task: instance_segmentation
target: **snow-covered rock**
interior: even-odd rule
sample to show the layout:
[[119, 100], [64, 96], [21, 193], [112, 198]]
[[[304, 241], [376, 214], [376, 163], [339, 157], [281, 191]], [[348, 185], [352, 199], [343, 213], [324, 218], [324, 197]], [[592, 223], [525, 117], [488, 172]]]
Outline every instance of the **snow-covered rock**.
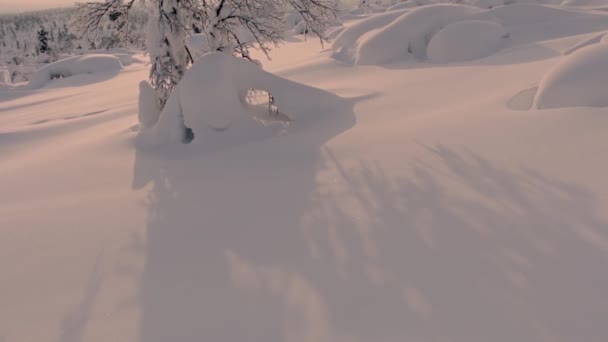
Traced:
[[495, 53], [505, 46], [508, 35], [506, 31], [500, 24], [491, 21], [469, 20], [449, 24], [436, 34], [431, 40], [428, 46], [427, 52], [429, 60], [436, 63], [444, 63], [468, 61], [486, 57]]
[[[222, 52], [207, 53], [191, 66], [169, 98], [161, 113], [157, 123], [153, 127], [143, 126], [139, 136], [140, 142], [146, 145], [158, 145], [184, 142], [185, 126], [192, 130], [197, 141], [208, 133], [228, 130], [237, 121], [248, 118], [253, 110], [246, 100], [249, 90], [261, 90], [273, 95], [276, 106], [291, 120], [305, 122], [306, 118], [297, 115], [301, 114], [318, 113], [320, 108], [333, 108], [338, 104], [339, 98], [330, 93], [285, 79], [267, 72], [255, 64]], [[139, 117], [151, 123], [152, 116], [142, 112]], [[139, 95], [145, 101], [149, 101], [149, 95]], [[148, 90], [146, 85], [140, 85], [147, 94]]]
[[355, 64], [379, 65], [404, 60], [411, 56], [421, 60], [427, 59], [427, 44], [435, 33], [448, 24], [465, 19], [482, 11], [476, 7], [461, 5], [437, 4], [417, 8], [403, 15], [385, 27], [361, 38], [358, 42], [355, 59]]
[[595, 44], [579, 50], [564, 58], [547, 73], [541, 82], [534, 101], [534, 107], [540, 109], [566, 107], [603, 107], [608, 106], [608, 71], [608, 44]]
[[56, 78], [63, 78], [81, 74], [106, 73], [118, 73], [123, 67], [119, 58], [112, 55], [84, 55], [82, 56], [75, 56], [64, 59], [58, 61], [44, 66], [39, 69], [31, 76], [28, 87], [31, 89], [37, 89], [43, 87], [49, 81]]

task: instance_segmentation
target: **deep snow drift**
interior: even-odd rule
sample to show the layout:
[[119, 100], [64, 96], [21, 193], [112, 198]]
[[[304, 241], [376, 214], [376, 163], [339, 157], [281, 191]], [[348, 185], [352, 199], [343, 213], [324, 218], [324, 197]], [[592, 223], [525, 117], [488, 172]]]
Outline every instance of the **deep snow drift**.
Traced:
[[[446, 4], [436, 4], [408, 9], [401, 9], [370, 16], [346, 28], [336, 39], [332, 47], [334, 58], [344, 62], [365, 65], [382, 65], [400, 63], [414, 58], [418, 61], [430, 60], [438, 63], [463, 62], [489, 56], [504, 48], [524, 45], [540, 41], [601, 30], [608, 18], [608, 14], [596, 11], [580, 11], [537, 4], [516, 3], [504, 6], [481, 6]], [[433, 42], [432, 51], [427, 51], [431, 42]], [[433, 53], [434, 60], [427, 55]]]

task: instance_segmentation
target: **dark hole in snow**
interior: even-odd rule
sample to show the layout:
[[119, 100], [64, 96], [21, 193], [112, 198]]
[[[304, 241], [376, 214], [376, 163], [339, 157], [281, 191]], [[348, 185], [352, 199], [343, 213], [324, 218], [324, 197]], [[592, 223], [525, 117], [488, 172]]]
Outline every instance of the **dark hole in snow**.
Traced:
[[284, 123], [292, 121], [289, 116], [282, 112], [280, 110], [276, 104], [274, 96], [270, 93], [264, 90], [258, 89], [249, 89], [246, 94], [245, 103], [251, 108], [252, 112], [253, 118], [265, 124], [276, 122]]
[[184, 141], [183, 142], [184, 144], [188, 144], [192, 142], [194, 140], [195, 136], [194, 132], [191, 128], [187, 127], [185, 129]]
[[67, 73], [51, 73], [50, 78], [52, 80], [64, 78], [72, 76], [71, 75]]

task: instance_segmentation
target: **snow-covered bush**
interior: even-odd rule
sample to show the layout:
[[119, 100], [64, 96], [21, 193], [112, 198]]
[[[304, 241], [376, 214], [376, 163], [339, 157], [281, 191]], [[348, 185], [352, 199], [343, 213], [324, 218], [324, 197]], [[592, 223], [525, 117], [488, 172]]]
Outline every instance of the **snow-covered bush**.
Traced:
[[440, 63], [461, 62], [473, 60], [492, 55], [505, 46], [508, 37], [508, 33], [501, 25], [491, 21], [471, 20], [452, 23], [446, 26], [433, 37], [430, 42], [427, 50], [428, 58], [431, 62]]
[[119, 58], [111, 55], [84, 55], [82, 56], [75, 56], [60, 60], [46, 65], [37, 70], [31, 77], [29, 81], [28, 88], [33, 89], [37, 89], [43, 87], [49, 81], [56, 78], [61, 78], [68, 77], [79, 74], [84, 74], [118, 72], [123, 68]]
[[547, 73], [540, 83], [534, 102], [534, 107], [538, 109], [566, 107], [604, 107], [608, 106], [608, 71], [608, 44], [595, 44], [581, 49], [565, 57]]

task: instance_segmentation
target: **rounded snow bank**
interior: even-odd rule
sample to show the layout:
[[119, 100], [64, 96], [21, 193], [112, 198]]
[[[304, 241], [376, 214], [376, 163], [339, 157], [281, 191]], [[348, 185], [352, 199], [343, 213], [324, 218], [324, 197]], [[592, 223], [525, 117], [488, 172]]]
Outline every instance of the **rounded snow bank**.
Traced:
[[[373, 65], [378, 65], [406, 60], [411, 56], [424, 61], [427, 57], [427, 45], [433, 35], [446, 25], [463, 20], [482, 11], [478, 8], [464, 5], [442, 4], [437, 4], [416, 8], [404, 14], [382, 28], [364, 35], [355, 42], [356, 46], [345, 49], [355, 54], [352, 59], [356, 64]], [[392, 11], [387, 13], [396, 13]]]
[[69, 77], [74, 75], [85, 74], [119, 72], [123, 67], [119, 58], [112, 55], [84, 55], [66, 58], [44, 66], [37, 70], [31, 77], [29, 83], [29, 88], [34, 89], [41, 88], [49, 81], [53, 79]]
[[[209, 142], [210, 137], [231, 129], [235, 123], [247, 119], [252, 123], [259, 109], [247, 102], [251, 90], [260, 91], [272, 95], [272, 105], [280, 110], [277, 114], [298, 125], [317, 116], [334, 111], [342, 104], [341, 98], [333, 94], [279, 77], [265, 71], [255, 64], [222, 52], [212, 52], [204, 55], [187, 70], [182, 79], [169, 98], [156, 123], [151, 122], [155, 115], [154, 103], [142, 103], [155, 100], [148, 86], [140, 84], [140, 114], [141, 126], [139, 141], [145, 145], [158, 145], [184, 142], [188, 140], [186, 136], [186, 126], [194, 132], [194, 142]], [[141, 110], [148, 110], [152, 113], [145, 113]], [[266, 114], [270, 115], [266, 106]]]
[[537, 24], [547, 22], [558, 21], [558, 22], [591, 17], [588, 13], [557, 7], [533, 3], [517, 3], [511, 5], [495, 7], [487, 11], [475, 19], [488, 19], [496, 21], [508, 26], [512, 26], [533, 24]]
[[541, 109], [567, 107], [604, 107], [608, 106], [608, 71], [608, 44], [595, 44], [579, 50], [564, 58], [542, 79], [534, 101], [534, 108]]
[[438, 63], [463, 62], [477, 59], [489, 56], [495, 53], [504, 47], [508, 35], [505, 29], [501, 25], [490, 21], [470, 20], [466, 21], [457, 22], [447, 25], [432, 38], [427, 49], [428, 59], [433, 62]]
[[352, 25], [345, 29], [337, 36], [332, 45], [333, 57], [339, 60], [349, 63], [354, 63], [359, 40], [363, 35], [383, 27], [390, 23], [405, 13], [407, 13], [407, 10], [396, 10], [388, 12], [374, 15]]

